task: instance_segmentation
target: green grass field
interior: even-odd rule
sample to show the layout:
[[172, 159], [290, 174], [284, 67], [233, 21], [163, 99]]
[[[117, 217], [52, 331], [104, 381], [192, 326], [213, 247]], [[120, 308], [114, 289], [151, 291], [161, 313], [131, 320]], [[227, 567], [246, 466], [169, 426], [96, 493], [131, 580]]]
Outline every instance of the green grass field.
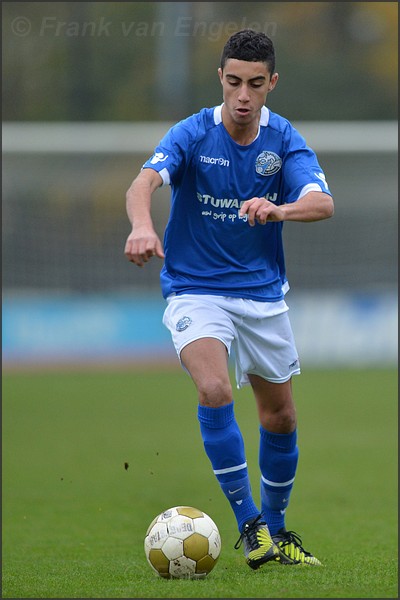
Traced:
[[[180, 369], [33, 373], [3, 373], [3, 598], [398, 598], [397, 563], [397, 370], [305, 371], [294, 382], [299, 424], [300, 462], [286, 525], [301, 534], [304, 543], [324, 564], [323, 568], [289, 567], [269, 564], [254, 572], [245, 564], [242, 551], [233, 548], [238, 536], [234, 517], [213, 475], [203, 449], [197, 421], [197, 401], [194, 386], [187, 375]], [[222, 538], [222, 551], [216, 567], [204, 581], [164, 580], [155, 576], [146, 562], [142, 543], [148, 524], [160, 511], [178, 504], [189, 504], [207, 512], [217, 522]], [[236, 413], [245, 439], [253, 491], [258, 500], [258, 424], [250, 388], [235, 392]]]

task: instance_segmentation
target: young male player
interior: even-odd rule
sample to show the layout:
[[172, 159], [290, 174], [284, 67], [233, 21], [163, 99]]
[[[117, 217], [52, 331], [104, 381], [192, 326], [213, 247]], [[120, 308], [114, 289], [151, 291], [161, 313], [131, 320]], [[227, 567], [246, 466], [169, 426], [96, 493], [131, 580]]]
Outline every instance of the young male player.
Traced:
[[[163, 321], [170, 330], [175, 347], [184, 368], [190, 375], [198, 391], [198, 417], [204, 446], [216, 477], [235, 515], [240, 535], [236, 548], [243, 542], [247, 562], [254, 570], [271, 559], [286, 564], [321, 565], [320, 561], [303, 548], [300, 536], [285, 528], [285, 515], [294, 481], [298, 458], [296, 413], [290, 379], [301, 370], [284, 297], [288, 289], [282, 242], [283, 221], [316, 221], [333, 216], [333, 202], [324, 174], [314, 153], [286, 119], [270, 111], [265, 105], [267, 96], [278, 83], [273, 42], [263, 33], [243, 29], [231, 36], [224, 47], [218, 72], [223, 92], [223, 105], [206, 108], [173, 126], [161, 141], [127, 192], [127, 212], [133, 228], [124, 247], [127, 259], [141, 267], [154, 255], [165, 260], [161, 272], [161, 288], [167, 303]], [[235, 418], [228, 364], [230, 349], [235, 351], [237, 385], [251, 384], [259, 416], [259, 458], [261, 494], [261, 511], [254, 502], [249, 479], [243, 438]], [[171, 211], [164, 238], [164, 250], [151, 220], [151, 197], [161, 185], [171, 185]]]

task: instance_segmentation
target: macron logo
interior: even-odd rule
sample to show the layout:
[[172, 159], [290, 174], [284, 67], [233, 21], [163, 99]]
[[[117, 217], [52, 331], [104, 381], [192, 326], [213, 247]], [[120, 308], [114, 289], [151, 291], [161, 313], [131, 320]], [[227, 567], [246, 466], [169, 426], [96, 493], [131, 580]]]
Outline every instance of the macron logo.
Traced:
[[156, 164], [156, 163], [165, 161], [168, 157], [168, 155], [164, 155], [164, 153], [160, 152], [156, 152], [149, 162], [152, 164]]
[[210, 164], [228, 167], [230, 163], [229, 160], [222, 158], [217, 158], [201, 155], [200, 158], [200, 162], [208, 164]]

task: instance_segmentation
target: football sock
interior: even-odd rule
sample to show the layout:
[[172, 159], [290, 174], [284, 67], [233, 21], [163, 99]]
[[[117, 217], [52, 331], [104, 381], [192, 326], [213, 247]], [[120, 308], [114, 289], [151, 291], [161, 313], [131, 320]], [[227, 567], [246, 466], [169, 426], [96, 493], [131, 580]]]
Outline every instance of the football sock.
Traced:
[[297, 431], [287, 434], [279, 434], [271, 433], [260, 426], [259, 462], [261, 473], [261, 510], [270, 530], [271, 535], [275, 535], [281, 528], [285, 527], [285, 512], [288, 505], [297, 467], [298, 458]]
[[200, 424], [200, 428], [205, 450], [217, 479], [234, 512], [240, 533], [245, 523], [261, 513], [253, 501], [249, 479], [243, 439], [234, 415], [234, 402], [227, 405], [215, 408], [198, 405], [198, 417]]

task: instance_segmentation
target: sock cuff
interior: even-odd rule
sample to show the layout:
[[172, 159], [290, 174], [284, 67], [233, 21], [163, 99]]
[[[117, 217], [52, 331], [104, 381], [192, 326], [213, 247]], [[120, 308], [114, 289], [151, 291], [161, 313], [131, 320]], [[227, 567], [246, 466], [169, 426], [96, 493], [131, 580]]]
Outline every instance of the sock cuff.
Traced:
[[297, 443], [297, 429], [290, 433], [286, 434], [272, 433], [260, 426], [260, 434], [262, 439], [271, 446], [272, 446], [284, 452], [292, 452], [295, 450]]
[[206, 406], [198, 405], [198, 419], [202, 425], [206, 426], [212, 429], [216, 429], [223, 428], [230, 424], [234, 419], [234, 404], [233, 400], [230, 404], [215, 408]]

